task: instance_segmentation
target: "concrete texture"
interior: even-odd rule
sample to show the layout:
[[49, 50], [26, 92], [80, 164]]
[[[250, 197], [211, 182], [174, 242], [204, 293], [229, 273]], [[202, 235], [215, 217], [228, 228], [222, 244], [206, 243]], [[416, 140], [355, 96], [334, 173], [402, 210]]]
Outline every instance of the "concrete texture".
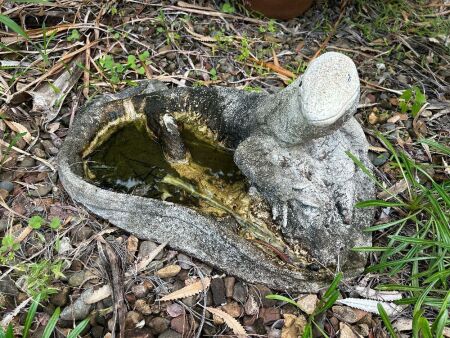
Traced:
[[[64, 187], [73, 198], [101, 217], [141, 238], [162, 242], [169, 239], [169, 245], [249, 282], [259, 282], [276, 289], [300, 292], [314, 292], [327, 283], [328, 273], [338, 268], [351, 276], [361, 271], [365, 264], [366, 255], [349, 250], [354, 246], [371, 246], [371, 237], [361, 231], [372, 222], [372, 212], [353, 208], [355, 202], [373, 197], [374, 185], [353, 163], [344, 152], [350, 151], [369, 167], [366, 139], [359, 124], [352, 118], [359, 100], [359, 81], [355, 66], [349, 58], [337, 53], [327, 53], [313, 61], [303, 77], [275, 95], [249, 93], [229, 88], [177, 88], [169, 91], [159, 82], [151, 81], [116, 95], [106, 96], [89, 105], [78, 115], [59, 155], [59, 174]], [[230, 147], [235, 147], [235, 162], [248, 179], [272, 207], [274, 219], [287, 242], [308, 252], [317, 264], [317, 269], [295, 268], [270, 259], [261, 251], [232, 231], [233, 218], [217, 219], [204, 216], [186, 207], [162, 201], [108, 191], [95, 186], [84, 180], [80, 154], [104, 126], [126, 118], [139, 118], [181, 111], [191, 111], [201, 114], [208, 126], [216, 131]]]

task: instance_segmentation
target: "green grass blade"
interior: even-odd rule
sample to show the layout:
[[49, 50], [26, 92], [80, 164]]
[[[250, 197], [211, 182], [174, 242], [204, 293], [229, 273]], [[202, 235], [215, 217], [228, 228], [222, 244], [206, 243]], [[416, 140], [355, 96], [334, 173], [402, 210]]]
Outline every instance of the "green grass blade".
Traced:
[[46, 326], [42, 335], [42, 338], [50, 338], [55, 328], [57, 322], [59, 318], [60, 314], [61, 311], [59, 307], [55, 309], [55, 310], [48, 322]]
[[429, 145], [438, 151], [439, 151], [443, 154], [450, 156], [450, 147], [447, 147], [433, 140], [429, 139], [422, 139], [418, 140], [418, 142]]
[[432, 326], [432, 330], [434, 333], [436, 337], [440, 337], [443, 335], [443, 331], [446, 325], [448, 318], [448, 310], [447, 308], [450, 301], [450, 291], [448, 291], [438, 315], [437, 316], [435, 321]]
[[7, 16], [0, 14], [0, 23], [2, 23], [10, 29], [23, 37], [27, 40], [29, 40], [29, 38], [26, 32], [14, 21]]
[[312, 327], [311, 323], [309, 323], [305, 326], [302, 336], [302, 338], [313, 338]]
[[399, 224], [402, 223], [403, 226], [406, 222], [407, 221], [413, 218], [419, 214], [419, 212], [415, 212], [415, 213], [408, 216], [404, 218], [390, 222], [376, 225], [366, 228], [362, 231], [367, 232], [371, 232], [385, 229]]
[[377, 247], [373, 246], [375, 247], [355, 247], [351, 249], [352, 251], [359, 252], [383, 252], [387, 250], [389, 250], [389, 248], [385, 247]]
[[340, 294], [338, 290], [334, 290], [325, 300], [324, 298], [324, 302], [319, 303], [319, 304], [316, 310], [313, 315], [313, 317], [314, 317], [323, 313], [333, 306], [338, 298], [339, 298]]
[[89, 323], [90, 319], [88, 318], [87, 318], [82, 321], [68, 334], [67, 338], [77, 338], [86, 327]]
[[339, 272], [334, 278], [332, 282], [325, 293], [324, 294], [323, 299], [325, 299], [329, 297], [333, 294], [335, 290], [337, 290], [339, 284], [343, 276], [342, 272]]
[[369, 200], [365, 201], [362, 201], [355, 204], [355, 207], [359, 208], [376, 207], [407, 207], [407, 204], [406, 204], [402, 202], [393, 202], [381, 200]]
[[33, 321], [41, 298], [41, 294], [38, 294], [33, 300], [26, 317], [23, 330], [23, 338], [27, 338]]
[[296, 302], [289, 298], [281, 295], [271, 294], [270, 294], [266, 296], [267, 299], [276, 300], [288, 303], [297, 307], [298, 307], [298, 304]]
[[422, 338], [434, 338], [430, 329], [430, 325], [428, 321], [425, 317], [421, 316], [420, 318], [419, 316], [418, 323], [419, 331], [421, 334]]
[[392, 338], [396, 338], [398, 337], [386, 312], [381, 303], [378, 303], [377, 306], [378, 311], [383, 322], [391, 337]]
[[416, 261], [421, 261], [435, 259], [437, 258], [435, 257], [429, 256], [431, 257], [416, 257], [404, 259], [401, 259], [393, 261], [378, 264], [371, 266], [366, 269], [367, 272], [381, 271], [389, 267], [392, 267], [397, 265], [402, 264], [410, 263]]

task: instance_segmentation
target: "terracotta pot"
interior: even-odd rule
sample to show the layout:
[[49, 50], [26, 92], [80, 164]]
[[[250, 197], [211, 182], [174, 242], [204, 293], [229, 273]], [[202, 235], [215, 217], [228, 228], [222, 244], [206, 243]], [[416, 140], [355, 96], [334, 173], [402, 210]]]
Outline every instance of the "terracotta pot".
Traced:
[[244, 0], [245, 5], [251, 9], [261, 13], [268, 17], [272, 18], [281, 19], [290, 19], [298, 16], [306, 11], [312, 4], [314, 0]]

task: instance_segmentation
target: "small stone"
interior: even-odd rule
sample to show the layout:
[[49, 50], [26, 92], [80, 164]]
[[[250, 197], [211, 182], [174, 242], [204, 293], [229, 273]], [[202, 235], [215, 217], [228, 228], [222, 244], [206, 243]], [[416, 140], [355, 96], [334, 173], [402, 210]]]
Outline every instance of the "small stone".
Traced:
[[222, 306], [222, 310], [230, 315], [231, 317], [236, 318], [240, 317], [240, 316], [242, 313], [242, 309], [240, 305], [236, 302], [231, 302]]
[[369, 152], [368, 154], [369, 158], [373, 165], [378, 167], [379, 166], [383, 165], [389, 158], [389, 154], [388, 152], [384, 152], [380, 154], [377, 154], [373, 152]]
[[343, 306], [332, 306], [332, 311], [337, 318], [342, 321], [351, 324], [355, 323], [363, 317], [360, 313], [349, 307]]
[[230, 276], [224, 278], [225, 289], [225, 293], [227, 298], [231, 298], [233, 295], [235, 282], [235, 278]]
[[145, 286], [144, 284], [136, 284], [138, 285], [133, 285], [133, 286], [131, 289], [131, 290], [135, 295], [138, 299], [141, 298], [145, 298], [147, 295], [149, 291]]
[[214, 314], [213, 315], [213, 322], [216, 326], [224, 324], [224, 320], [223, 318], [218, 316]]
[[68, 287], [64, 287], [63, 289], [59, 291], [55, 294], [50, 297], [50, 301], [54, 306], [58, 307], [62, 307], [66, 306], [69, 301], [70, 288]]
[[0, 184], [0, 189], [2, 189], [8, 192], [9, 194], [14, 188], [14, 186], [12, 182], [6, 181], [1, 181]]
[[366, 95], [366, 99], [368, 103], [375, 103], [376, 99], [376, 96], [373, 94], [370, 93]]
[[161, 278], [168, 278], [176, 276], [181, 270], [181, 267], [178, 265], [172, 264], [174, 265], [169, 265], [161, 269], [156, 272], [156, 276], [160, 277]]
[[177, 303], [172, 303], [167, 306], [166, 311], [169, 315], [169, 316], [174, 318], [183, 315], [185, 312], [184, 307]]
[[181, 334], [182, 334], [189, 331], [189, 323], [187, 319], [184, 315], [183, 315], [176, 317], [171, 320], [171, 329]]
[[128, 338], [153, 338], [153, 335], [149, 328], [135, 328], [134, 329], [128, 330], [125, 331], [125, 336]]
[[152, 312], [152, 310], [150, 306], [146, 301], [145, 299], [137, 299], [135, 303], [135, 310], [139, 312], [144, 315], [150, 315]]
[[[144, 241], [140, 244], [138, 256], [139, 258], [143, 258], [151, 254], [158, 246], [159, 245], [152, 241]], [[162, 258], [164, 254], [164, 253], [162, 250], [155, 258], [155, 260], [158, 260]]]
[[0, 280], [0, 294], [17, 297], [19, 295], [19, 291], [14, 282], [9, 275], [8, 275], [1, 279]]
[[140, 313], [136, 311], [130, 311], [126, 313], [125, 326], [126, 330], [136, 328], [136, 325], [143, 320], [143, 315]]
[[355, 327], [354, 327], [358, 334], [364, 337], [365, 337], [369, 336], [370, 330], [368, 325], [366, 324], [359, 324]]
[[357, 336], [348, 325], [342, 322], [340, 324], [340, 333], [339, 337], [342, 338], [358, 338]]
[[194, 295], [195, 296], [190, 296], [182, 299], [183, 304], [184, 304], [189, 307], [193, 307], [196, 303], [196, 296]]
[[232, 298], [236, 301], [242, 304], [244, 304], [247, 299], [247, 295], [248, 295], [247, 289], [242, 282], [238, 282], [237, 284], [236, 282], [234, 286]]
[[4, 200], [6, 200], [7, 196], [8, 198], [9, 192], [3, 189], [0, 189], [0, 197]]
[[182, 335], [175, 331], [170, 329], [167, 330], [160, 334], [158, 338], [182, 338]]
[[301, 336], [307, 323], [307, 322], [304, 316], [298, 316], [298, 317], [292, 314], [285, 314], [283, 315], [284, 319], [284, 325], [282, 329], [281, 336], [281, 338], [296, 338]]
[[139, 242], [138, 238], [132, 235], [128, 237], [127, 242], [127, 250], [130, 256], [133, 257], [138, 249]]
[[213, 299], [213, 304], [216, 306], [220, 306], [226, 303], [225, 292], [225, 287], [224, 282], [222, 278], [213, 278], [211, 281], [210, 288], [212, 293]]
[[94, 338], [101, 338], [105, 335], [103, 335], [104, 331], [104, 328], [101, 326], [96, 325], [91, 328], [91, 333], [93, 337]]
[[159, 334], [165, 331], [169, 328], [170, 324], [170, 320], [167, 319], [162, 317], [154, 317], [156, 318], [152, 318], [148, 323], [148, 326], [154, 330], [152, 331], [156, 334]]
[[279, 329], [275, 328], [270, 328], [270, 329], [267, 334], [267, 337], [270, 338], [281, 338], [281, 332], [283, 332]]
[[51, 192], [52, 188], [53, 187], [51, 183], [44, 183], [42, 184], [36, 184], [37, 189], [35, 190], [30, 190], [29, 192], [30, 196], [35, 197], [41, 197], [45, 196], [49, 193]]
[[254, 287], [250, 288], [250, 294], [252, 294], [257, 302], [261, 302], [264, 308], [265, 307], [272, 307], [277, 305], [277, 301], [275, 300], [267, 299], [266, 296], [274, 293], [266, 286], [261, 284], [256, 284]]
[[260, 313], [259, 311], [259, 316], [262, 318], [265, 325], [270, 324], [281, 318], [280, 311], [280, 309], [279, 308], [271, 307], [269, 308], [261, 308]]
[[313, 313], [316, 308], [318, 297], [314, 294], [310, 294], [306, 296], [301, 298], [297, 301], [298, 307], [304, 312], [309, 315]]
[[93, 292], [93, 288], [88, 288], [90, 289], [85, 290], [74, 303], [64, 308], [59, 317], [63, 320], [80, 320], [85, 319], [89, 315], [92, 305], [85, 303], [85, 299], [89, 298]]
[[246, 302], [245, 301], [244, 307], [245, 313], [248, 315], [255, 315], [259, 313], [259, 306], [255, 299], [253, 295], [249, 295]]
[[409, 82], [409, 80], [407, 76], [402, 74], [400, 74], [397, 76], [397, 80], [401, 83], [404, 84], [408, 84]]
[[182, 269], [189, 270], [192, 266], [192, 259], [186, 255], [181, 253], [180, 252], [177, 256], [178, 263], [181, 267]]
[[376, 124], [379, 120], [378, 116], [375, 112], [371, 112], [368, 117], [368, 122], [372, 125]]
[[60, 255], [71, 251], [73, 249], [71, 245], [71, 242], [69, 237], [66, 236], [61, 239], [61, 240], [57, 251]]
[[256, 334], [261, 335], [266, 335], [266, 329], [265, 327], [263, 318], [257, 318], [254, 323], [253, 322], [252, 328]]
[[25, 157], [20, 163], [20, 166], [24, 168], [30, 168], [35, 166], [35, 160], [33, 158], [29, 157]]
[[42, 158], [46, 158], [47, 156], [46, 152], [43, 149], [39, 148], [34, 148], [32, 152], [36, 157]]
[[85, 278], [86, 271], [84, 270], [79, 271], [75, 272], [69, 277], [68, 284], [73, 287], [77, 287], [81, 285], [83, 282]]

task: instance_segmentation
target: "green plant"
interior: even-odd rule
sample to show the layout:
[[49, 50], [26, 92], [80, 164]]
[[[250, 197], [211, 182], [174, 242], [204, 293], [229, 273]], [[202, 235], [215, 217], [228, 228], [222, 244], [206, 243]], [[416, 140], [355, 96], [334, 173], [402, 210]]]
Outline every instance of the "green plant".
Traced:
[[218, 79], [217, 72], [216, 68], [211, 68], [209, 72], [210, 76], [212, 81], [216, 81]]
[[240, 55], [238, 55], [237, 59], [240, 61], [244, 61], [248, 59], [250, 55], [249, 42], [248, 40], [244, 35], [241, 40]]
[[[371, 200], [358, 203], [356, 207], [379, 207], [390, 208], [396, 211], [397, 218], [388, 222], [375, 225], [364, 230], [368, 232], [381, 231], [386, 233], [388, 241], [385, 246], [373, 248], [353, 248], [357, 251], [380, 252], [379, 262], [367, 268], [367, 272], [386, 272], [391, 276], [403, 271], [411, 271], [407, 285], [395, 284], [381, 285], [377, 288], [384, 290], [393, 290], [410, 292], [410, 296], [396, 302], [400, 304], [414, 304], [413, 319], [416, 334], [412, 336], [417, 337], [420, 327], [424, 333], [424, 325], [429, 322], [422, 317], [424, 305], [439, 311], [431, 328], [431, 332], [438, 332], [443, 325], [449, 325], [448, 317], [450, 268], [450, 179], [438, 183], [430, 174], [431, 165], [417, 163], [402, 151], [397, 151], [389, 141], [381, 134], [376, 135], [391, 154], [391, 167], [397, 172], [400, 179], [407, 183], [406, 192], [402, 194], [395, 194], [391, 192], [356, 158], [352, 154], [348, 154], [360, 169], [370, 176], [379, 188], [390, 196], [385, 200]], [[450, 148], [428, 140], [421, 140], [445, 154], [450, 154]]]
[[267, 23], [267, 26], [261, 25], [258, 28], [259, 32], [262, 33], [269, 32], [273, 33], [277, 31], [276, 26], [276, 22], [274, 19], [270, 19]]
[[399, 106], [402, 113], [412, 112], [411, 113], [414, 118], [426, 102], [426, 96], [418, 87], [414, 86], [411, 89], [405, 90], [399, 98]]
[[[21, 132], [23, 133], [18, 133], [14, 135], [8, 143], [8, 145], [5, 150], [2, 151], [2, 149], [0, 146], [0, 171], [5, 163], [7, 162], [9, 154], [11, 153], [11, 151], [16, 144], [26, 135], [26, 132]], [[4, 119], [4, 116], [0, 115], [0, 120]], [[3, 137], [5, 140], [6, 136], [4, 133]]]
[[73, 29], [72, 31], [71, 29], [71, 33], [70, 36], [67, 37], [67, 40], [70, 42], [74, 41], [78, 41], [80, 39], [80, 35], [77, 29]]
[[57, 289], [50, 286], [53, 281], [65, 276], [62, 272], [64, 262], [61, 260], [52, 261], [44, 259], [37, 262], [29, 263], [20, 263], [15, 266], [15, 270], [19, 272], [24, 278], [25, 282], [25, 286], [24, 288], [27, 293], [32, 296], [40, 294], [44, 300], [50, 295], [58, 291]]
[[[335, 277], [326, 291], [319, 302], [316, 308], [312, 314], [308, 316], [308, 319], [301, 338], [313, 338], [313, 328], [315, 327], [324, 337], [328, 337], [319, 323], [316, 322], [316, 318], [324, 313], [333, 306], [336, 301], [340, 295], [338, 287], [340, 282], [342, 278], [342, 273], [338, 273]], [[266, 298], [276, 300], [282, 301], [293, 305], [299, 308], [299, 304], [290, 298], [280, 295], [273, 294], [271, 295], [267, 295]]]
[[231, 2], [227, 1], [221, 5], [221, 11], [224, 13], [231, 14], [235, 13], [236, 10], [235, 9], [230, 3]]
[[[39, 294], [33, 298], [32, 303], [28, 311], [24, 324], [21, 337], [24, 338], [28, 338], [30, 333], [31, 326], [35, 317], [37, 310], [39, 304], [41, 299], [41, 295]], [[50, 338], [52, 335], [61, 312], [59, 306], [53, 313], [46, 325], [43, 332], [41, 338]], [[87, 318], [82, 321], [72, 330], [68, 334], [67, 338], [77, 338], [89, 323], [89, 318]], [[0, 338], [14, 338], [14, 329], [11, 323], [7, 326], [6, 333], [0, 326]]]

